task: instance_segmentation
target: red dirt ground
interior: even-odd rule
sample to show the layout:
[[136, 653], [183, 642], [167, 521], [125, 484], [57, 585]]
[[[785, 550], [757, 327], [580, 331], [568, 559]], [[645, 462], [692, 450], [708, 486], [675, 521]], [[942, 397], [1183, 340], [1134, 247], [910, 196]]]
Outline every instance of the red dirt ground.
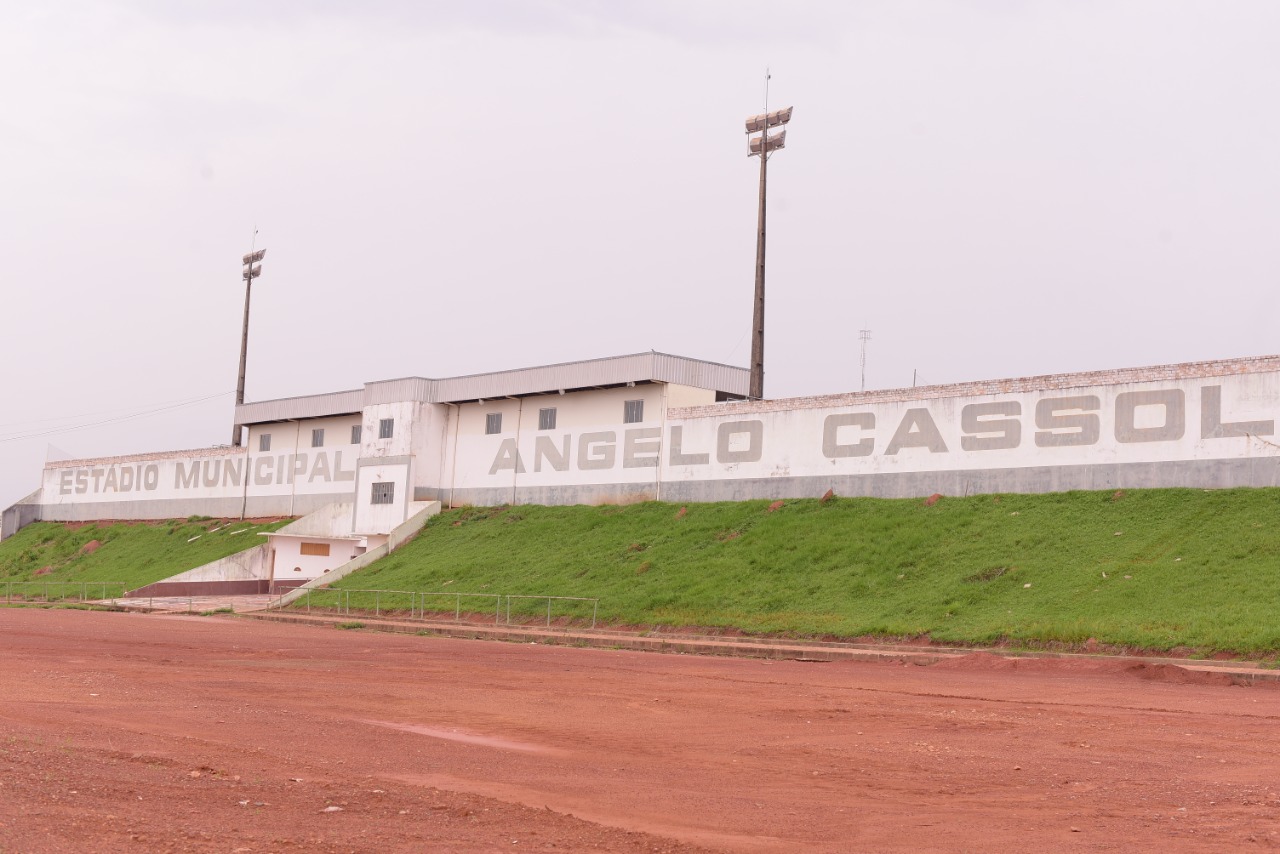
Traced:
[[232, 618], [0, 609], [0, 851], [32, 851], [663, 851], [1231, 851], [1280, 848], [1280, 689], [1228, 685], [1174, 668], [1123, 662], [1016, 661], [977, 655], [932, 666], [715, 659], [343, 631]]

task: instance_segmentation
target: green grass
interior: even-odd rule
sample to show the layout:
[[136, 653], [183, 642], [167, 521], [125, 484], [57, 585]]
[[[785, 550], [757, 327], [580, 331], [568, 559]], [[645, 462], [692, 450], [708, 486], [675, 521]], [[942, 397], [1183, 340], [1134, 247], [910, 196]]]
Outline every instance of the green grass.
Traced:
[[[127, 589], [134, 589], [263, 543], [258, 533], [274, 530], [287, 522], [254, 523], [196, 518], [161, 522], [84, 524], [80, 525], [46, 522], [32, 524], [0, 543], [0, 581], [61, 583], [100, 582], [122, 582]], [[93, 541], [99, 542], [96, 548], [89, 547]]]
[[[1280, 650], [1280, 489], [1151, 490], [946, 498], [929, 507], [919, 500], [850, 499], [792, 500], [770, 514], [767, 501], [679, 506], [651, 502], [632, 506], [468, 508], [435, 516], [417, 540], [335, 586], [349, 588], [600, 597], [600, 619], [620, 624], [738, 628], [749, 632], [824, 637], [921, 637], [954, 643], [1079, 644], [1089, 640], [1128, 648], [1228, 650], [1252, 654]], [[526, 604], [530, 616], [546, 605]]]

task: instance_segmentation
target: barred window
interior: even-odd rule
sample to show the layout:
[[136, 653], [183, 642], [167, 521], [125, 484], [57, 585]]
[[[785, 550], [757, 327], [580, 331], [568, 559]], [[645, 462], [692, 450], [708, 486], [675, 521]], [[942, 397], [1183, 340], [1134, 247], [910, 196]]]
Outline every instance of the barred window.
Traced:
[[268, 433], [259, 434], [259, 452], [269, 452], [271, 447], [271, 435]]
[[554, 408], [543, 408], [539, 410], [539, 430], [553, 430], [556, 426], [557, 410]]
[[351, 429], [351, 444], [358, 444], [361, 442], [362, 432], [362, 424], [354, 424]]
[[390, 504], [394, 503], [394, 482], [372, 483], [371, 504]]
[[324, 447], [324, 428], [312, 429], [311, 445], [313, 448]]
[[485, 430], [486, 434], [497, 434], [501, 432], [502, 413], [490, 413], [486, 415], [486, 425]]
[[379, 439], [388, 439], [393, 437], [394, 427], [394, 419], [381, 419], [379, 423]]
[[311, 556], [330, 556], [330, 543], [322, 543], [302, 542], [300, 545], [300, 554]]
[[625, 402], [624, 407], [624, 423], [639, 423], [644, 421], [643, 410], [644, 400], [630, 400]]

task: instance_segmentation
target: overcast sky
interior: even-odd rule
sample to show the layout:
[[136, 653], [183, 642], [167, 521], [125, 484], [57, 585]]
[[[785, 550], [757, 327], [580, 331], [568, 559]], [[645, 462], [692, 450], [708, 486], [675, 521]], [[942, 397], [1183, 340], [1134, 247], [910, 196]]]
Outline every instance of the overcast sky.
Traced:
[[858, 389], [858, 329], [870, 329], [868, 388], [949, 382], [1274, 353], [1280, 267], [1280, 4], [1269, 0], [838, 2], [507, 0], [484, 2], [221, 0], [0, 3], [0, 372], [0, 508], [36, 489], [44, 459], [212, 446], [229, 440], [243, 298], [239, 262], [254, 236], [268, 252], [254, 298], [247, 391], [250, 400], [355, 388], [368, 381], [412, 375], [439, 377], [651, 350], [745, 366], [749, 356], [758, 167], [747, 155], [742, 119], [763, 109], [765, 67], [773, 69], [770, 107], [796, 106], [785, 149], [771, 161], [766, 395], [772, 398]]

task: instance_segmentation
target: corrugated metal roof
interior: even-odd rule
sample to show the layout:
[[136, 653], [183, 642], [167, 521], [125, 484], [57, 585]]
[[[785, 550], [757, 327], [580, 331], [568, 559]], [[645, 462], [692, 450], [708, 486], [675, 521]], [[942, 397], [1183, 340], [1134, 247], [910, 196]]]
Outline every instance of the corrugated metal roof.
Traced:
[[364, 390], [364, 405], [410, 401], [430, 401], [433, 397], [436, 380], [415, 377], [367, 383]]
[[357, 413], [363, 410], [365, 393], [362, 389], [307, 396], [294, 397], [242, 404], [236, 407], [236, 423], [243, 425]]
[[745, 396], [749, 387], [749, 373], [747, 369], [655, 352], [573, 362], [439, 380], [437, 384], [435, 402], [461, 402], [483, 398], [526, 395], [549, 392], [621, 385], [630, 382], [656, 381], [679, 384]]
[[441, 379], [413, 377], [367, 383], [364, 389], [243, 404], [236, 409], [237, 423], [250, 424], [291, 419], [311, 418], [358, 412], [368, 405], [404, 401], [455, 402], [622, 385], [627, 383], [656, 381], [683, 385], [736, 395], [746, 395], [749, 387], [749, 373], [747, 369], [655, 352], [644, 353]]

